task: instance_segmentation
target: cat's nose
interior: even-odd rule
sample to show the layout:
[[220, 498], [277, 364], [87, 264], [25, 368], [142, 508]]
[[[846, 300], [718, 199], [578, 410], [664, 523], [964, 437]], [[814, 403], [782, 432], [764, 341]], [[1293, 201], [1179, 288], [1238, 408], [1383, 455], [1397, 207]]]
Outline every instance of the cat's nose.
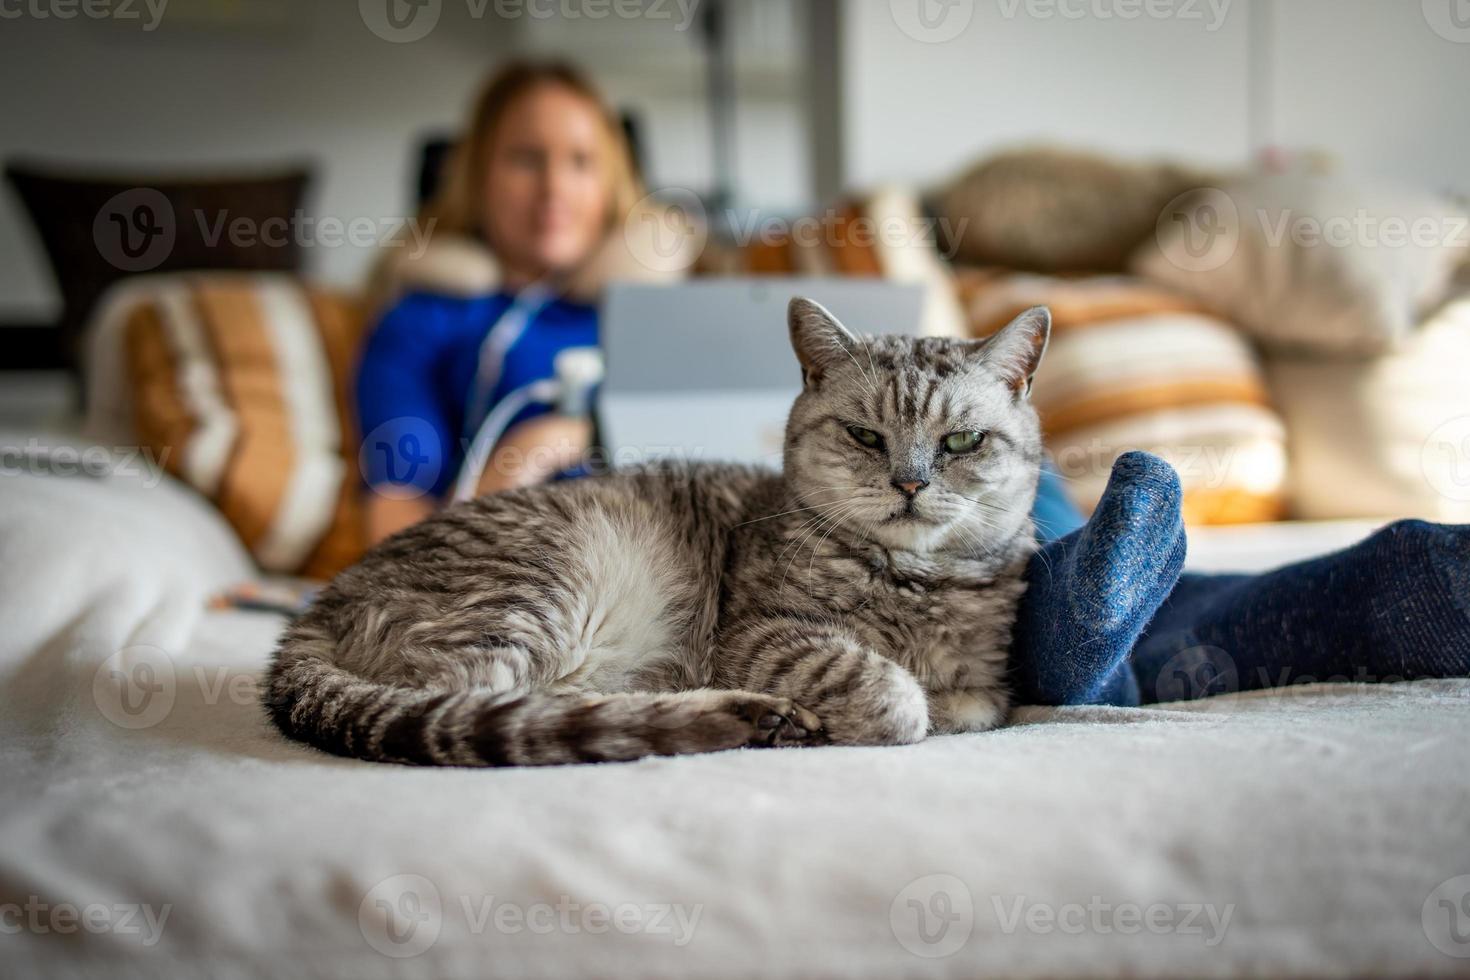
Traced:
[[929, 485], [928, 481], [920, 480], [892, 480], [892, 485], [911, 498]]

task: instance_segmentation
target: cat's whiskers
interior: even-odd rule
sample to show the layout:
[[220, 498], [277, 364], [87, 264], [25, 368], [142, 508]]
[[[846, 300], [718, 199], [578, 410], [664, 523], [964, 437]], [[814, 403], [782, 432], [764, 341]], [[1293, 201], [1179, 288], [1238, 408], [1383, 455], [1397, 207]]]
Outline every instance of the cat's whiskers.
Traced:
[[976, 550], [987, 558], [995, 556], [995, 550], [986, 543], [986, 536], [979, 533], [969, 524], [976, 523], [982, 530], [1006, 532], [1005, 526], [988, 518], [987, 511], [991, 506], [988, 502], [954, 491], [948, 491], [951, 495], [967, 501], [974, 506], [963, 508], [961, 517], [953, 523], [952, 527]]
[[[1002, 526], [986, 519], [985, 511], [992, 506], [987, 502], [961, 494], [956, 494], [975, 504], [976, 508], [972, 511], [972, 515], [986, 528], [992, 530], [1004, 530]], [[1048, 574], [1052, 573], [1050, 560], [1041, 548], [1037, 547], [1032, 553], [1039, 557]], [[1046, 523], [1037, 520], [1033, 515], [1032, 519], [1034, 523], [1042, 524]]]
[[[821, 511], [816, 515], [805, 520], [791, 533], [791, 539], [778, 555], [776, 561], [779, 563], [793, 546], [798, 546], [808, 536], [804, 533], [809, 528], [819, 527], [830, 515], [825, 511]], [[823, 503], [820, 507], [838, 506], [846, 502], [845, 501]]]
[[[871, 373], [865, 371], [857, 361], [855, 357], [847, 347], [843, 346], [842, 348], [852, 361], [854, 365], [863, 376], [869, 387], [869, 393], [877, 397], [879, 388], [875, 370]], [[867, 351], [871, 367], [871, 350]]]
[[[824, 529], [830, 523], [834, 528], [852, 511], [861, 506], [863, 500], [850, 498], [849, 500], [833, 505], [836, 509], [829, 514], [819, 517], [810, 531], [806, 532], [797, 542], [797, 546], [783, 573], [779, 589], [784, 589], [784, 584], [795, 561], [799, 559], [800, 552], [807, 541]], [[787, 553], [784, 549], [777, 561]]]
[[[781, 512], [734, 525], [735, 529], [749, 525], [818, 508], [827, 505], [824, 503], [818, 503]], [[821, 492], [836, 492], [861, 489], [857, 487], [827, 487], [816, 489], [793, 497], [793, 503], [802, 500]]]
[[[797, 530], [795, 544], [799, 551], [800, 547], [812, 534], [817, 533], [835, 514], [840, 512], [849, 505], [855, 502], [855, 498], [850, 497], [840, 501], [833, 501], [824, 503], [821, 508], [833, 508], [829, 510], [823, 510], [811, 519], [803, 523]], [[784, 549], [778, 559], [784, 556], [791, 545], [788, 545], [788, 549]]]
[[836, 529], [840, 525], [841, 521], [834, 521], [822, 537], [813, 548], [807, 574], [809, 583], [811, 577], [816, 557], [819, 553], [822, 545], [825, 541]]
[[994, 553], [993, 549], [986, 544], [983, 538], [961, 522], [957, 527], [970, 543], [974, 549], [981, 553], [987, 558], [992, 557]]

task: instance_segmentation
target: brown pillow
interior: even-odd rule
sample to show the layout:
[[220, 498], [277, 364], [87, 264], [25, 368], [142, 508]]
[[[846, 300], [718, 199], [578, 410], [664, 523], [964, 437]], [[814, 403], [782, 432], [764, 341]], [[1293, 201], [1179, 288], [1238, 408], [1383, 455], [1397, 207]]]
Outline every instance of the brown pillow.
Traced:
[[193, 177], [89, 172], [50, 165], [13, 164], [6, 167], [6, 176], [21, 198], [46, 252], [64, 306], [59, 324], [63, 348], [70, 357], [99, 296], [114, 282], [139, 273], [193, 270], [300, 271], [303, 252], [294, 235], [286, 234], [269, 242], [258, 233], [249, 239], [219, 231], [242, 218], [252, 230], [282, 227], [301, 211], [311, 173], [303, 168], [250, 176]]
[[1214, 177], [1169, 163], [1133, 162], [1093, 153], [1044, 147], [1001, 152], [984, 159], [933, 194], [933, 205], [952, 235], [946, 247], [957, 262], [1053, 273], [1123, 272], [1133, 248], [1153, 234], [1160, 211], [1181, 192], [1214, 183]]

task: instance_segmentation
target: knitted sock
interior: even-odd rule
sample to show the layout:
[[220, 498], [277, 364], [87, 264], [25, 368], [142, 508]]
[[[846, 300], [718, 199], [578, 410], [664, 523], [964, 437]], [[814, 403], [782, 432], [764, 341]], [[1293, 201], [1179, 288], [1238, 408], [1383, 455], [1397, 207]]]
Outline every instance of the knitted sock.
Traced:
[[1470, 675], [1470, 525], [1437, 525], [1419, 521], [1400, 521], [1345, 550], [1259, 575], [1187, 575], [1181, 580], [1134, 651], [1133, 665], [1143, 702], [1182, 700], [1226, 692], [1329, 680], [1367, 682]]
[[1147, 453], [1129, 452], [1115, 460], [1108, 486], [1094, 513], [1082, 528], [1042, 547], [1032, 558], [1027, 573], [1029, 585], [1021, 603], [1012, 649], [1011, 680], [1017, 703], [1060, 705], [1094, 703], [1138, 705], [1140, 693], [1127, 659], [1137, 640], [1179, 578], [1187, 546], [1180, 514], [1180, 483], [1171, 465]]

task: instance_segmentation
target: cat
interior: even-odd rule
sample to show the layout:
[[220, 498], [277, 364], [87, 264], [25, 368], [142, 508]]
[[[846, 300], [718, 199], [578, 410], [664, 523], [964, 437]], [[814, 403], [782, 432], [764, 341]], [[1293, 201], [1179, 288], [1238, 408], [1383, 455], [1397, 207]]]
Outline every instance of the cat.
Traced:
[[736, 464], [666, 462], [478, 498], [452, 507], [385, 540], [330, 583], [282, 637], [262, 696], [271, 719], [284, 734], [340, 755], [385, 762], [463, 766], [535, 765], [620, 760], [744, 747], [905, 744], [935, 733], [978, 732], [1001, 724], [1008, 710], [1005, 665], [1026, 563], [1036, 546], [1031, 514], [1042, 456], [1040, 426], [1028, 392], [1051, 331], [1048, 310], [1032, 309], [986, 340], [853, 335], [817, 303], [798, 297], [789, 304], [789, 331], [803, 381], [785, 432], [783, 473]]

